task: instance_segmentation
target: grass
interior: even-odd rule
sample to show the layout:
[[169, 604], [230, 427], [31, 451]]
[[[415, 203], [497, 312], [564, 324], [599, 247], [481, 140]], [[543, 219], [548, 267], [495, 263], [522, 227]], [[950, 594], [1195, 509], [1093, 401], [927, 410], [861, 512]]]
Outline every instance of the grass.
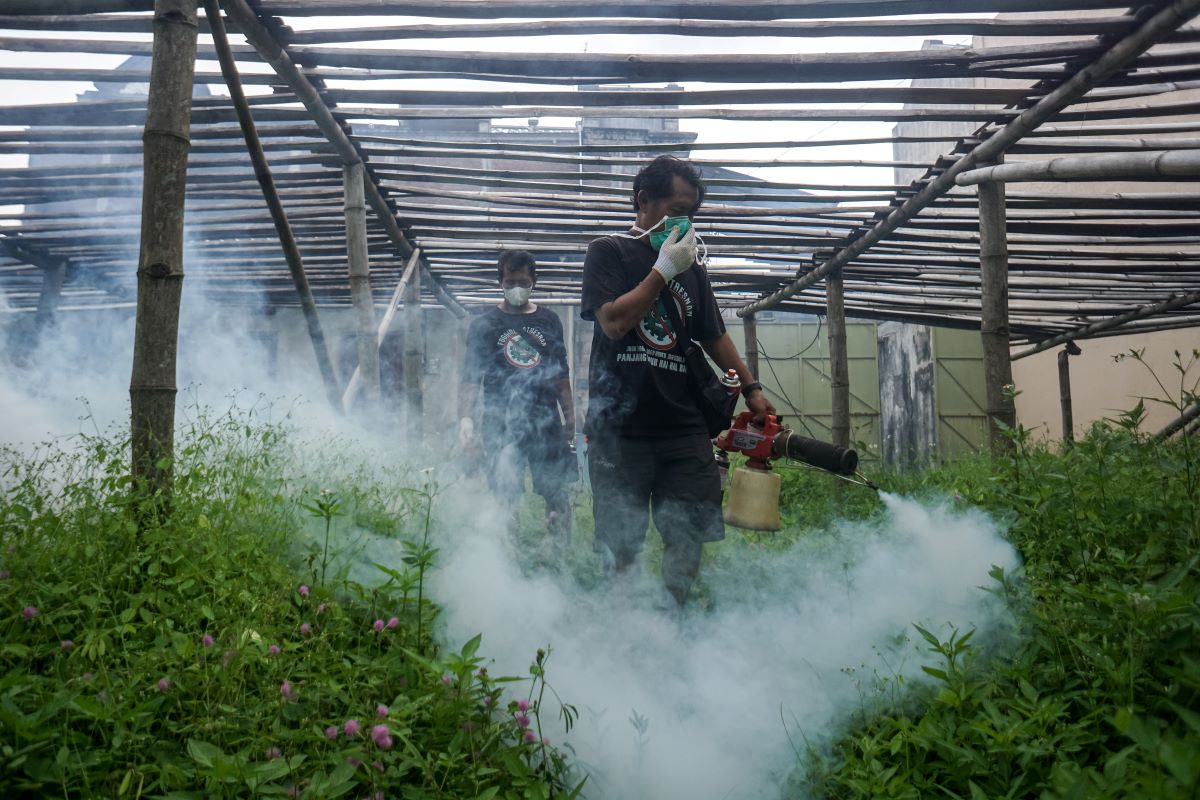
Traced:
[[[163, 526], [139, 531], [133, 520], [146, 517], [126, 478], [127, 443], [118, 437], [87, 436], [28, 455], [0, 455], [0, 797], [238, 797], [567, 798], [583, 794], [583, 778], [554, 740], [575, 720], [572, 706], [543, 707], [552, 658], [544, 651], [532, 653], [527, 677], [491, 676], [479, 637], [449, 649], [435, 639], [438, 610], [427, 595], [424, 573], [438, 557], [439, 533], [430, 521], [440, 490], [427, 474], [368, 465], [351, 449], [323, 448], [320, 474], [307, 474], [284, 429], [249, 417], [196, 415], [179, 437], [173, 515]], [[965, 630], [943, 640], [919, 628], [930, 685], [879, 687], [826, 750], [801, 750], [784, 798], [1194, 798], [1200, 795], [1200, 451], [1195, 437], [1159, 444], [1138, 433], [1141, 407], [1097, 427], [1072, 448], [1056, 453], [1014, 429], [1012, 456], [995, 465], [981, 457], [918, 472], [884, 472], [871, 476], [887, 491], [981, 507], [1003, 522], [1025, 565], [1018, 573], [993, 575], [1020, 628], [1010, 649], [988, 655]], [[707, 551], [695, 602], [703, 609], [711, 600], [705, 583], [730, 577], [740, 551], [782, 549], [842, 518], [872, 518], [881, 511], [876, 495], [807, 470], [787, 470], [782, 497], [786, 535], [736, 533]], [[590, 548], [588, 503], [577, 498], [575, 542], [558, 557], [584, 589], [601, 579]], [[541, 510], [533, 499], [522, 508], [517, 547], [543, 545]], [[650, 535], [645, 569], [654, 571], [655, 539]]]
[[[129, 492], [126, 443], [102, 436], [86, 436], [67, 446], [49, 446], [31, 457], [4, 452], [0, 525], [0, 797], [384, 797], [425, 798], [541, 798], [574, 796], [580, 782], [549, 738], [563, 731], [541, 716], [547, 654], [531, 652], [531, 674], [521, 679], [488, 675], [478, 637], [453, 651], [440, 649], [429, 634], [438, 611], [423, 593], [424, 573], [434, 557], [428, 511], [437, 500], [437, 488], [419, 473], [362, 474], [366, 467], [333, 466], [317, 481], [303, 476], [280, 428], [230, 416], [210, 420], [200, 416], [180, 436], [172, 517], [160, 527], [137, 531], [140, 500]], [[348, 558], [329, 557], [325, 526], [353, 527], [362, 539], [390, 542], [400, 558], [361, 582], [352, 578]]]
[[[952, 493], [1008, 521], [1008, 534], [1025, 561], [1020, 574], [995, 576], [1022, 625], [1018, 647], [1002, 657], [984, 660], [975, 652], [965, 632], [946, 642], [923, 631], [929, 654], [925, 671], [936, 679], [932, 687], [912, 690], [905, 702], [850, 724], [830, 754], [809, 753], [794, 777], [792, 796], [827, 798], [1200, 798], [1200, 443], [1193, 437], [1160, 444], [1137, 432], [1145, 409], [1140, 405], [1110, 423], [1096, 424], [1078, 444], [1059, 453], [1031, 442], [1025, 430], [1010, 431], [1014, 454], [992, 468], [984, 461], [970, 461], [916, 474], [880, 476], [884, 488], [910, 493]], [[788, 485], [817, 519], [825, 512], [826, 497], [797, 481]], [[1178, 408], [1197, 399], [1184, 391]]]

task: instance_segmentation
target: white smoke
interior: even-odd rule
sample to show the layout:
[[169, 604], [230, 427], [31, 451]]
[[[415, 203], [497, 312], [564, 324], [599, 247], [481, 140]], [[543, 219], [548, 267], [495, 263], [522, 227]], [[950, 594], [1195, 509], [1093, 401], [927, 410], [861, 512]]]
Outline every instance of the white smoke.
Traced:
[[[517, 552], [504, 530], [506, 517], [472, 481], [447, 487], [437, 501], [440, 565], [431, 579], [433, 597], [443, 609], [443, 635], [452, 647], [483, 631], [481, 652], [495, 659], [494, 674], [524, 675], [537, 647], [551, 647], [548, 682], [582, 713], [575, 729], [565, 738], [590, 776], [587, 797], [611, 800], [774, 798], [806, 746], [821, 748], [861, 709], [886, 708], [905, 684], [925, 679], [919, 665], [937, 663], [910, 626], [917, 622], [945, 638], [951, 629], [1002, 630], [1007, 618], [1001, 601], [983, 590], [993, 564], [1012, 570], [1018, 557], [983, 513], [885, 496], [886, 514], [874, 523], [846, 523], [799, 540], [791, 548], [749, 547], [732, 528], [727, 542], [706, 548], [713, 557], [701, 573], [714, 609], [674, 616], [657, 575], [641, 574], [614, 585], [586, 589], [564, 574], [531, 570], [532, 554]], [[78, 430], [89, 411], [97, 427], [127, 424], [132, 313], [63, 314], [23, 371], [6, 363], [0, 387], [0, 441], [10, 444]], [[301, 370], [282, 363], [268, 380], [269, 355], [245, 328], [258, 309], [242, 313], [210, 307], [186, 282], [180, 342], [181, 421], [190, 402], [218, 409], [257, 403], [258, 392], [287, 399], [307, 393], [305, 430], [314, 438], [341, 425], [313, 389], [321, 385], [308, 354]], [[363, 562], [399, 563], [395, 540], [387, 540]], [[551, 702], [543, 717], [543, 731], [558, 745], [565, 740]]]
[[[886, 513], [875, 523], [843, 523], [831, 532], [800, 540], [788, 550], [752, 549], [732, 541], [720, 546], [727, 562], [710, 588], [715, 609], [678, 615], [666, 610], [658, 577], [649, 575], [589, 591], [554, 573], [526, 574], [527, 556], [514, 552], [486, 513], [473, 501], [448, 510], [445, 528], [462, 532], [442, 547], [440, 568], [432, 582], [451, 646], [483, 631], [482, 651], [496, 659], [494, 674], [524, 675], [537, 647], [551, 647], [547, 679], [564, 700], [579, 707], [582, 717], [566, 739], [591, 774], [587, 796], [609, 800], [704, 800], [773, 798], [807, 746], [822, 749], [857, 710], [888, 707], [912, 683], [926, 679], [919, 666], [939, 661], [911, 626], [916, 622], [947, 639], [952, 630], [978, 629], [977, 641], [1008, 626], [1004, 603], [980, 587], [995, 584], [988, 574], [994, 565], [1010, 570], [1019, 563], [1014, 549], [1000, 537], [995, 523], [982, 513], [884, 495]], [[543, 713], [543, 730], [562, 743], [553, 703]]]

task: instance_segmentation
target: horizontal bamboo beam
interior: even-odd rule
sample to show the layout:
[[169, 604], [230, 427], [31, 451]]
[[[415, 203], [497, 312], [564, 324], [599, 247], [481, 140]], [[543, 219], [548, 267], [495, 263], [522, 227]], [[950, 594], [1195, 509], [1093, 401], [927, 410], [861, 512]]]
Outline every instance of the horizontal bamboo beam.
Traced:
[[1076, 180], [1124, 180], [1185, 179], [1200, 176], [1200, 149], [1190, 150], [1168, 150], [1075, 157], [1063, 157], [1033, 162], [1011, 162], [963, 172], [956, 176], [955, 183], [960, 186], [972, 186], [987, 182], [1018, 182]]
[[[402, 13], [412, 16], [483, 19], [513, 18], [594, 17], [612, 16], [637, 18], [763, 20], [884, 16], [896, 14], [935, 14], [960, 13], [963, 9], [960, 0], [803, 0], [788, 2], [777, 0], [676, 0], [669, 2], [658, 0], [536, 0], [317, 0], [262, 0], [263, 12], [284, 15], [371, 14]], [[984, 0], [971, 6], [972, 12], [1052, 11], [1084, 9], [1125, 8], [1129, 0]], [[11, 0], [19, 6], [38, 5], [32, 0]]]
[[[1018, 36], [1029, 37], [1094, 36], [1123, 33], [1131, 23], [1127, 17], [1113, 16], [1078, 19], [1070, 17], [1029, 20], [954, 18], [927, 19], [827, 20], [788, 22], [765, 20], [728, 21], [693, 19], [606, 19], [602, 20], [542, 19], [532, 27], [528, 22], [502, 23], [412, 24], [286, 32], [283, 42], [287, 45], [450, 38], [527, 37], [554, 35], [636, 34], [698, 36], [766, 36], [796, 38], [845, 36]], [[124, 14], [52, 15], [0, 15], [0, 29], [126, 33], [150, 33], [150, 17]], [[207, 23], [201, 23], [201, 32], [207, 32]]]
[[1116, 329], [1136, 320], [1161, 315], [1171, 311], [1186, 307], [1200, 302], [1200, 291], [1178, 296], [1156, 304], [1144, 306], [1114, 317], [1084, 326], [1041, 342], [1032, 347], [1014, 354], [1011, 360], [1018, 360], [1052, 348], [1070, 341], [1076, 341], [1088, 338], [1099, 332]]
[[1111, 16], [1102, 18], [1060, 18], [1024, 20], [949, 18], [912, 20], [906, 19], [786, 21], [761, 20], [719, 21], [683, 18], [671, 19], [609, 19], [601, 20], [543, 19], [533, 26], [527, 22], [507, 23], [408, 24], [336, 30], [316, 30], [291, 33], [287, 38], [288, 45], [320, 44], [413, 39], [520, 37], [609, 34], [704, 37], [764, 36], [785, 38], [887, 36], [1015, 36], [1030, 37], [1095, 36], [1122, 33], [1131, 25], [1127, 17]]
[[[325, 93], [329, 100], [339, 104], [352, 103], [445, 106], [498, 106], [519, 105], [603, 107], [618, 117], [622, 107], [713, 105], [732, 104], [882, 103], [1003, 105], [1020, 102], [1028, 96], [1028, 90], [1021, 88], [988, 88], [868, 86], [842, 87], [769, 88], [765, 89], [744, 88], [712, 90], [680, 89], [648, 89], [597, 91], [531, 90], [425, 90], [388, 88], [376, 89], [356, 86], [329, 90]], [[1123, 98], [1139, 96], [1146, 93], [1135, 89], [1122, 88], [1116, 96]]]
[[1088, 91], [1128, 64], [1166, 35], [1190, 20], [1200, 9], [1200, 0], [1175, 0], [1148, 19], [1132, 34], [1116, 42], [1098, 58], [995, 134], [954, 163], [885, 218], [841, 249], [833, 256], [788, 286], [738, 309], [739, 316], [770, 308], [851, 262], [954, 187], [957, 175], [978, 165], [995, 161], [1012, 145]]

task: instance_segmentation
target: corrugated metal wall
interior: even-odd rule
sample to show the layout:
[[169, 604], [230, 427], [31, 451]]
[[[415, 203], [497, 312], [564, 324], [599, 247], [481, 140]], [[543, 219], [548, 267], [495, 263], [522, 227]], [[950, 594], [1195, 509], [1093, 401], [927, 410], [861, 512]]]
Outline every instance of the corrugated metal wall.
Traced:
[[[778, 313], [759, 313], [760, 379], [779, 412], [798, 430], [810, 436], [826, 440], [830, 439], [831, 411], [827, 330], [818, 318]], [[938, 457], [951, 460], [986, 444], [981, 337], [976, 332], [934, 328], [933, 333], [934, 380], [938, 423]], [[880, 395], [876, 331], [874, 322], [848, 321], [847, 336], [851, 399], [851, 440], [865, 459], [880, 457]], [[744, 354], [743, 328], [739, 318], [725, 320], [731, 336]]]

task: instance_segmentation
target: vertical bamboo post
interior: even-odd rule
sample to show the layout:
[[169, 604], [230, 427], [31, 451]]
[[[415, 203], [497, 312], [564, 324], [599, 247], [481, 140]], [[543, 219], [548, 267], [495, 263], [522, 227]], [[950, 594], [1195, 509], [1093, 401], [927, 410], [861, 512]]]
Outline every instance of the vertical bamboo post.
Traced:
[[984, 359], [987, 412], [989, 420], [989, 439], [992, 455], [996, 457], [1010, 453], [1013, 441], [1003, 434], [1002, 425], [1012, 429], [1016, 423], [1015, 405], [1008, 391], [1013, 382], [1012, 376], [1008, 311], [1008, 255], [1006, 233], [1005, 184], [997, 182], [985, 182], [978, 187], [979, 209], [981, 289], [981, 334]]
[[1058, 353], [1058, 368], [1060, 387], [1060, 398], [1062, 421], [1062, 440], [1065, 446], [1069, 447], [1074, 444], [1073, 429], [1073, 404], [1071, 391], [1069, 359], [1070, 355], [1078, 355], [1081, 351], [1072, 341]]
[[829, 274], [826, 286], [828, 334], [832, 403], [831, 439], [834, 444], [844, 447], [850, 446], [850, 399], [846, 323], [842, 273], [840, 269]]
[[403, 316], [404, 324], [403, 354], [404, 402], [405, 413], [408, 421], [406, 428], [408, 435], [418, 442], [424, 439], [423, 421], [424, 415], [423, 402], [422, 375], [424, 368], [424, 320], [421, 307], [421, 272], [416, 269], [405, 291]]
[[42, 269], [42, 284], [35, 313], [36, 328], [39, 336], [43, 330], [54, 323], [61, 298], [61, 293], [66, 271], [66, 263], [60, 260], [55, 260], [47, 263]]
[[130, 388], [132, 472], [135, 485], [153, 495], [169, 497], [172, 487], [173, 432], [176, 390], [176, 365], [179, 313], [183, 278], [184, 208], [190, 128], [190, 115], [198, 30], [197, 0], [155, 0], [152, 63], [144, 134], [142, 218], [138, 266], [136, 316]]
[[759, 367], [759, 350], [756, 315], [750, 312], [743, 319], [744, 346], [745, 362], [755, 380], [761, 380], [761, 375]]
[[362, 379], [364, 401], [368, 406], [377, 403], [380, 396], [380, 377], [377, 339], [369, 272], [363, 164], [359, 162], [344, 165], [344, 201], [346, 236], [351, 297], [356, 319], [358, 365]]
[[336, 411], [341, 409], [341, 395], [312, 292], [305, 272], [301, 255], [258, 136], [251, 111], [243, 91], [235, 60], [231, 51], [217, 0], [204, 0], [204, 6], [221, 70], [231, 96], [255, 174], [272, 217], [308, 329], [318, 367], [331, 403]]

